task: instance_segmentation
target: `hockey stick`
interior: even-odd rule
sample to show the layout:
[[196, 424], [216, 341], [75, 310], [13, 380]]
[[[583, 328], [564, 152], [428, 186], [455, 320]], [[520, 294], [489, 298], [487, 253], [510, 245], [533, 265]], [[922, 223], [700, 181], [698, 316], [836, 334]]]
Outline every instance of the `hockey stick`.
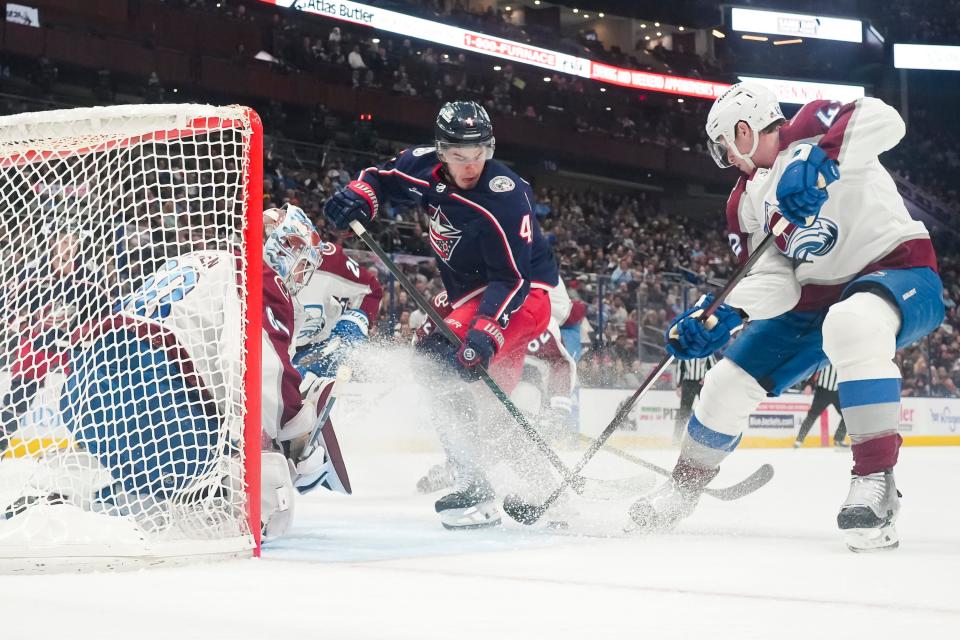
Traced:
[[[674, 356], [667, 354], [629, 399], [619, 407], [612, 421], [587, 450], [582, 458], [570, 472], [573, 476], [578, 475], [609, 438], [621, 425], [635, 404], [653, 385], [674, 360]], [[787, 226], [787, 221], [782, 219], [775, 229], [766, 235], [760, 244], [743, 265], [738, 269], [718, 295], [699, 317], [701, 322], [708, 322], [714, 313], [734, 288], [747, 274], [773, 242], [775, 235], [779, 235]], [[538, 505], [527, 502], [517, 495], [508, 495], [504, 501], [504, 511], [512, 518], [518, 522], [529, 525], [535, 524], [562, 494], [568, 483], [565, 477], [556, 490], [542, 503]]]
[[[485, 367], [479, 364], [478, 369], [480, 378], [515, 420], [526, 436], [539, 448], [562, 478], [562, 487], [572, 486], [577, 493], [583, 495], [585, 479], [576, 474], [572, 474], [563, 462], [506, 394], [496, 381], [490, 376]], [[374, 238], [370, 237], [365, 227], [357, 220], [350, 222], [351, 229], [381, 261], [400, 284], [414, 302], [428, 317], [448, 341], [458, 349], [462, 342], [440, 315], [415, 287]]]
[[[727, 501], [738, 499], [752, 493], [766, 484], [771, 480], [775, 472], [771, 465], [765, 463], [744, 479], [730, 486], [721, 488], [705, 488], [704, 493], [720, 500]], [[608, 446], [604, 450], [613, 455], [663, 476], [669, 477], [673, 474], [666, 469], [636, 456], [628, 452], [618, 448]], [[581, 442], [593, 444], [593, 440], [584, 434], [577, 434], [578, 438]]]
[[319, 444], [322, 435], [321, 432], [323, 426], [329, 418], [338, 395], [335, 391], [336, 383], [342, 383], [346, 384], [352, 377], [352, 369], [345, 365], [341, 365], [338, 369], [335, 378], [334, 386], [329, 395], [326, 403], [317, 419], [304, 447], [299, 457], [304, 460], [311, 455]]

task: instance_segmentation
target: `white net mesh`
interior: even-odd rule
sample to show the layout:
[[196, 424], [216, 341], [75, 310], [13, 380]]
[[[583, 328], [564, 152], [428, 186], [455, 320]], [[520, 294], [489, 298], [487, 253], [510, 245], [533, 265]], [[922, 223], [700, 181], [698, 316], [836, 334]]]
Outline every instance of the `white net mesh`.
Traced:
[[243, 436], [245, 411], [243, 346], [247, 276], [244, 225], [249, 180], [248, 157], [253, 131], [245, 108], [190, 105], [154, 105], [57, 111], [0, 118], [0, 453], [0, 559], [48, 557], [160, 557], [247, 551], [254, 545], [246, 520]]

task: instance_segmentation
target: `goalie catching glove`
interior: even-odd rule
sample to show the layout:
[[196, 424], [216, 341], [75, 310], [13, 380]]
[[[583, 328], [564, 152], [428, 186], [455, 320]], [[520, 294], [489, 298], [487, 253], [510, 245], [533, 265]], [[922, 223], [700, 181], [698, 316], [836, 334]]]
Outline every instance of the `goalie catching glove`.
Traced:
[[704, 321], [700, 319], [705, 309], [710, 306], [714, 298], [711, 293], [701, 297], [697, 305], [676, 317], [666, 332], [666, 350], [677, 359], [684, 360], [708, 357], [725, 346], [729, 341], [733, 332], [742, 326], [743, 318], [737, 310], [725, 304], [721, 304], [711, 316]]
[[326, 340], [299, 350], [291, 361], [301, 375], [305, 377], [309, 373], [321, 378], [335, 378], [342, 363], [348, 356], [352, 348], [366, 341], [368, 337], [369, 320], [364, 312], [358, 309], [346, 309]]

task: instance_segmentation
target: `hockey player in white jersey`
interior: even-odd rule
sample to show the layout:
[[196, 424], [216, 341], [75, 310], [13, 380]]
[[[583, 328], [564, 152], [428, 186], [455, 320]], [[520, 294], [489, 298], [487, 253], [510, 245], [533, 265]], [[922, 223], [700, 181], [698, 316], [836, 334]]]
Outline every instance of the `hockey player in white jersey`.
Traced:
[[745, 83], [732, 86], [714, 102], [706, 126], [714, 158], [722, 166], [735, 166], [742, 171], [726, 206], [732, 249], [743, 261], [770, 230], [786, 226], [776, 239], [776, 250], [768, 251], [715, 314], [718, 323], [709, 329], [696, 317], [708, 300], [676, 318], [668, 331], [668, 350], [679, 359], [705, 357], [724, 347], [747, 316], [751, 322], [706, 377], [700, 402], [689, 422], [672, 479], [633, 505], [630, 516], [644, 529], [667, 529], [692, 512], [705, 485], [716, 475], [721, 461], [737, 447], [749, 414], [764, 397], [775, 396], [831, 361], [837, 367], [842, 412], [852, 440], [853, 467], [848, 494], [836, 518], [849, 549], [856, 551], [898, 547], [894, 524], [900, 507], [893, 471], [902, 439], [899, 435], [900, 372], [893, 359], [896, 350], [934, 331], [944, 319], [942, 289], [934, 252], [926, 227], [910, 217], [892, 179], [877, 157], [898, 143], [906, 129], [897, 111], [875, 98], [863, 98], [847, 104], [825, 101], [808, 103], [787, 123], [773, 93], [761, 86]]
[[[340, 366], [352, 349], [367, 341], [370, 317], [376, 319], [383, 291], [375, 275], [363, 269], [335, 245], [318, 241], [316, 262], [310, 277], [287, 291], [296, 294], [287, 296], [279, 289], [264, 288], [264, 302], [283, 297], [272, 305], [277, 311], [272, 318], [280, 328], [265, 326], [264, 359], [264, 395], [277, 400], [276, 409], [281, 413], [279, 433], [284, 456], [268, 451], [264, 452], [262, 513], [265, 539], [274, 539], [284, 533], [292, 523], [294, 497], [286, 479], [288, 470], [299, 493], [305, 493], [318, 486], [349, 494], [351, 489], [329, 414], [334, 401], [334, 386]], [[268, 261], [278, 248], [269, 240], [290, 221], [302, 227], [309, 223], [301, 209], [291, 204], [283, 208], [264, 210], [264, 229], [268, 239], [265, 250]], [[295, 406], [299, 393], [304, 399], [304, 406], [315, 405], [304, 413]], [[267, 444], [276, 437], [270, 431]]]
[[[321, 243], [319, 251], [321, 259], [311, 279], [293, 300], [296, 334], [293, 345], [295, 353], [292, 361], [302, 375], [310, 373], [322, 378], [331, 378], [335, 376], [340, 365], [352, 349], [368, 340], [371, 319], [376, 321], [384, 292], [374, 272], [363, 268], [334, 243]], [[264, 211], [264, 233], [270, 233], [285, 216], [285, 209], [275, 208]]]

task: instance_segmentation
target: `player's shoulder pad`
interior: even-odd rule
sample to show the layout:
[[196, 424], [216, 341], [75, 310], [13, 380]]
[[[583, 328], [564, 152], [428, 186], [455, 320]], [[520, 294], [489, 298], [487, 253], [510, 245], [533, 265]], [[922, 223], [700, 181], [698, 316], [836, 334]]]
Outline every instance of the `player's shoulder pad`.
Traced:
[[534, 200], [530, 185], [507, 166], [495, 160], [491, 160], [478, 184], [471, 193], [478, 201], [496, 214], [509, 216], [514, 215], [518, 217], [532, 212]]
[[814, 100], [804, 105], [780, 130], [780, 149], [783, 150], [795, 142], [824, 134], [829, 129], [837, 115], [843, 106], [841, 102], [826, 100]]
[[339, 246], [331, 242], [324, 242], [321, 247], [320, 251], [322, 259], [316, 270], [321, 274], [328, 274], [333, 275], [351, 280], [357, 280], [359, 277], [354, 275], [347, 265], [349, 258]]
[[421, 146], [402, 150], [396, 157], [394, 161], [394, 166], [403, 171], [412, 175], [421, 172], [432, 172], [433, 168], [439, 163], [435, 147], [431, 146]]
[[401, 153], [407, 153], [412, 157], [417, 158], [421, 158], [425, 156], [432, 156], [428, 158], [437, 162], [436, 150], [436, 146], [421, 146], [403, 150]]

